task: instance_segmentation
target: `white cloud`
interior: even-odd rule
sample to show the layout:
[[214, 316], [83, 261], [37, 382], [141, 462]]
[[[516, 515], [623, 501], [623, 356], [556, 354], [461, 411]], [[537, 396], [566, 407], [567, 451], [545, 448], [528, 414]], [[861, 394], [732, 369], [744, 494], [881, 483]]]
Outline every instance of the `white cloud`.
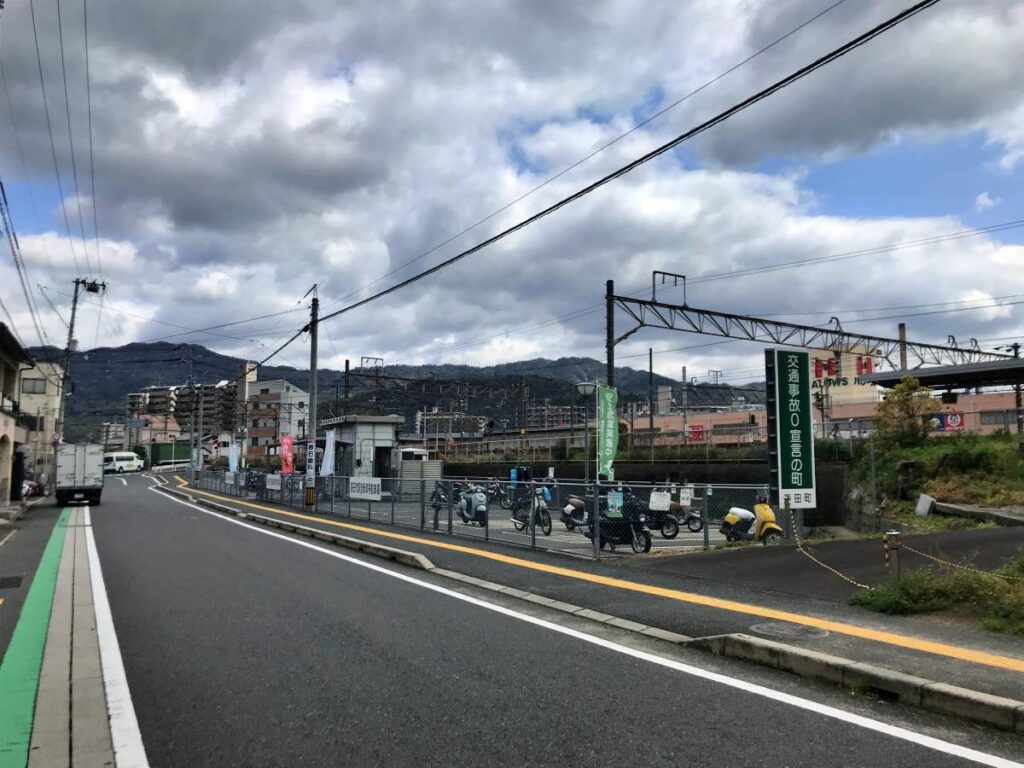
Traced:
[[[293, 308], [313, 283], [319, 283], [325, 312], [345, 306], [347, 296], [533, 188], [557, 171], [820, 10], [811, 0], [655, 3], [621, 0], [586, 4], [434, 3], [393, 13], [372, 2], [283, 4], [259, 0], [240, 13], [229, 4], [182, 0], [170, 7], [113, 0], [96, 11], [93, 69], [97, 199], [104, 272], [110, 276], [107, 317], [120, 319], [99, 337], [106, 345], [175, 333], [159, 321], [200, 327]], [[1024, 292], [1021, 249], [984, 236], [786, 271], [701, 283], [700, 276], [954, 232], [967, 226], [953, 217], [823, 216], [803, 173], [824, 158], [916, 137], [980, 132], [999, 149], [1006, 173], [1014, 173], [1024, 144], [1023, 3], [981, 0], [969, 4], [940, 4], [845, 60], [709, 133], [684, 154], [665, 156], [514, 236], [407, 289], [327, 324], [335, 346], [320, 344], [332, 360], [378, 353], [390, 360], [493, 362], [520, 357], [603, 354], [603, 281], [612, 277], [621, 291], [645, 290], [653, 268], [690, 275], [689, 303], [747, 313], [821, 313], [793, 317], [821, 323], [840, 310], [904, 305]], [[804, 31], [477, 229], [411, 264], [375, 288], [409, 276], [582, 186], [892, 13], [889, 2], [846, 3]], [[5, 33], [5, 67], [36, 188], [52, 186], [52, 168], [30, 37]], [[750, 367], [751, 344], [668, 350], [709, 340], [644, 332], [623, 343], [619, 356], [640, 355], [653, 343], [659, 370]], [[1012, 307], [915, 317], [911, 328], [920, 337], [996, 335], [1015, 324]], [[51, 231], [29, 236], [21, 223], [23, 249], [38, 282], [68, 287], [76, 272], [68, 239]], [[254, 357], [304, 322], [299, 314], [254, 322], [193, 340]], [[797, 157], [801, 173], [754, 172], [759, 161], [778, 152]], [[9, 132], [0, 133], [0, 168], [20, 168]], [[25, 31], [27, 8], [10, 3], [3, 24]], [[588, 312], [524, 332], [518, 330], [576, 310]], [[974, 202], [979, 211], [1000, 201], [985, 191]], [[895, 319], [862, 324], [888, 334]], [[83, 93], [71, 96], [76, 121], [84, 108]], [[46, 310], [49, 331], [60, 337], [60, 323]], [[59, 163], [69, 170], [70, 159], [59, 142]]]
[[997, 197], [993, 197], [988, 191], [984, 191], [975, 198], [974, 205], [975, 212], [984, 212], [994, 207], [1000, 203], [1001, 199]]

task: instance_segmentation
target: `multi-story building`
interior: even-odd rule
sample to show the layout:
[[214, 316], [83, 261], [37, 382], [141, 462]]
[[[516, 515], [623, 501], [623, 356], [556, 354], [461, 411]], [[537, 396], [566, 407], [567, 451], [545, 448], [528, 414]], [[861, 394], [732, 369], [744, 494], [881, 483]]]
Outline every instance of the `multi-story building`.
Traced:
[[543, 429], [557, 427], [568, 427], [574, 424], [582, 425], [585, 417], [585, 409], [583, 405], [561, 405], [547, 403], [535, 405], [528, 405], [526, 409], [526, 429]]
[[20, 483], [24, 476], [24, 452], [18, 450], [28, 441], [28, 429], [19, 421], [20, 409], [18, 394], [19, 370], [31, 361], [24, 349], [6, 325], [0, 324], [0, 419], [0, 506], [6, 506], [11, 501], [13, 487], [19, 486], [14, 498], [20, 498]]
[[26, 468], [33, 477], [52, 476], [56, 422], [59, 414], [60, 398], [60, 388], [63, 370], [59, 364], [51, 362], [37, 362], [34, 367], [22, 369], [18, 388], [20, 420], [27, 428]]
[[246, 421], [246, 456], [261, 456], [278, 455], [281, 437], [287, 435], [297, 439], [303, 439], [308, 434], [308, 393], [287, 380], [278, 379], [274, 380], [247, 382], [249, 393]]

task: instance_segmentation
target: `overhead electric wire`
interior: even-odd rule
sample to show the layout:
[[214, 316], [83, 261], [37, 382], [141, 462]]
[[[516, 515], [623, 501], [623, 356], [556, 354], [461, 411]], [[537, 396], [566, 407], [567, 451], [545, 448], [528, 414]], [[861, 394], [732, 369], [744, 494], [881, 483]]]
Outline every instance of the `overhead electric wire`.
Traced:
[[92, 271], [88, 253], [88, 248], [86, 240], [86, 233], [81, 203], [81, 197], [77, 171], [77, 167], [73, 137], [73, 128], [71, 118], [69, 91], [68, 87], [61, 7], [60, 0], [55, 0], [56, 10], [62, 79], [65, 101], [65, 107], [68, 130], [68, 137], [73, 178], [75, 199], [80, 227], [83, 252], [88, 270]]
[[359, 301], [323, 316], [321, 322], [345, 314], [402, 289], [444, 269], [472, 255], [583, 197], [693, 138], [821, 68], [842, 57], [924, 10], [937, 4], [940, 0], [923, 0], [851, 40], [724, 111], [570, 195], [475, 245], [415, 275]]
[[45, 86], [36, 20], [34, 10], [34, 0], [29, 0], [29, 4], [37, 64], [45, 114], [57, 187], [61, 202], [61, 207], [68, 241], [68, 245], [77, 273], [81, 271], [74, 245], [61, 179], [51, 118]]
[[92, 110], [91, 87], [91, 77], [88, 26], [87, 0], [83, 0], [83, 24], [86, 94], [87, 98], [87, 117], [89, 148], [89, 163], [90, 189], [95, 249], [98, 270], [101, 280], [103, 277], [103, 273], [101, 253], [99, 242], [99, 234], [95, 180], [95, 173]]
[[339, 300], [343, 301], [356, 295], [429, 255], [494, 218], [570, 172], [597, 155], [603, 152], [625, 138], [709, 87], [781, 43], [842, 4], [846, 0], [837, 0], [789, 31], [732, 66], [684, 95], [587, 154], [496, 210], [410, 260], [405, 262], [356, 290], [345, 295]]

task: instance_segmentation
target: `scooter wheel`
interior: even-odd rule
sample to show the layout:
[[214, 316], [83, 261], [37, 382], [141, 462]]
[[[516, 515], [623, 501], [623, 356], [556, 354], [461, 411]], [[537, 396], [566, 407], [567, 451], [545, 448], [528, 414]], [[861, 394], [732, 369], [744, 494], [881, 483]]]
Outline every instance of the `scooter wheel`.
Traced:
[[661, 535], [666, 539], [673, 539], [679, 534], [679, 521], [673, 516], [670, 515], [665, 517], [661, 530]]
[[564, 523], [566, 530], [571, 532], [575, 529], [575, 525], [571, 522], [566, 522]]
[[516, 531], [523, 531], [526, 526], [526, 522], [513, 518], [512, 521], [513, 526]]
[[552, 521], [549, 512], [543, 508], [539, 514], [540, 528], [545, 536], [550, 536], [552, 531]]
[[645, 531], [641, 531], [639, 534], [635, 535], [631, 543], [631, 547], [636, 554], [645, 554], [651, 551], [652, 543], [652, 538], [649, 532]]
[[780, 544], [781, 538], [777, 531], [768, 531], [762, 536], [761, 543], [766, 546], [774, 546]]
[[695, 516], [687, 518], [686, 525], [688, 530], [694, 533], [700, 532], [703, 528], [703, 522], [702, 518]]
[[506, 510], [511, 509], [512, 505], [512, 500], [506, 496], [501, 496], [499, 499], [499, 504], [501, 508]]

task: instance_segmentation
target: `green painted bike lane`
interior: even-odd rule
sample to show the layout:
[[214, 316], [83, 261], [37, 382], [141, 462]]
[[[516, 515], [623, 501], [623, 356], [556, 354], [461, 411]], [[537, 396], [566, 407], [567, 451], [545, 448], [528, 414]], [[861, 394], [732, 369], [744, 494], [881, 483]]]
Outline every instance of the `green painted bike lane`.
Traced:
[[54, 594], [70, 510], [65, 508], [57, 520], [41, 558], [6, 653], [0, 666], [0, 768], [24, 768], [27, 764], [37, 690]]

